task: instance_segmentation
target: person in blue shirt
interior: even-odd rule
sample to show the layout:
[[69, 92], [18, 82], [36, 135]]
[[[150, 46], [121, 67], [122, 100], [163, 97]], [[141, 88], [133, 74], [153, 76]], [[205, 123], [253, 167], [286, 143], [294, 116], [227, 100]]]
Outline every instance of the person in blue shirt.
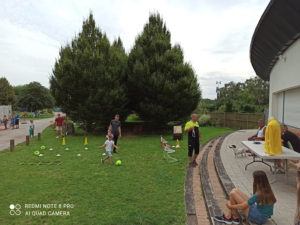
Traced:
[[250, 221], [256, 224], [265, 224], [269, 218], [273, 215], [274, 205], [276, 203], [276, 199], [269, 183], [266, 173], [263, 171], [255, 171], [253, 174], [253, 195], [250, 197], [245, 194], [237, 189], [233, 189], [230, 194], [230, 199], [227, 203], [228, 212], [223, 214], [222, 216], [216, 216], [214, 219], [219, 222], [227, 224], [239, 224], [240, 222], [238, 218], [237, 210], [242, 210], [247, 217]]
[[15, 128], [18, 129], [19, 129], [19, 119], [20, 115], [18, 113], [15, 117]]

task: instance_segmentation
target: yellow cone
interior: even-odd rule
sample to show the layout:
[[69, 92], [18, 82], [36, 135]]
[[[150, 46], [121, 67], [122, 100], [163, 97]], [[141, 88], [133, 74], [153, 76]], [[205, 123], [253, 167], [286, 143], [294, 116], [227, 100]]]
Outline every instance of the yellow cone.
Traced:
[[62, 143], [62, 145], [66, 145], [66, 141], [64, 136], [63, 138]]
[[180, 146], [180, 144], [179, 139], [177, 139], [176, 146], [178, 149]]
[[84, 145], [88, 145], [88, 138], [86, 136], [85, 139]]

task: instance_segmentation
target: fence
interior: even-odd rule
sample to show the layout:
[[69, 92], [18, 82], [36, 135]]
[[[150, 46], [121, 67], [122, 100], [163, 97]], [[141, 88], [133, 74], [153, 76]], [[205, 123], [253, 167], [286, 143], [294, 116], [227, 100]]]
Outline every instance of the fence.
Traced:
[[213, 113], [208, 113], [210, 114], [212, 123], [218, 126], [231, 128], [240, 129], [254, 129], [258, 127], [258, 120], [261, 120], [259, 119], [265, 120], [265, 117], [263, 113], [259, 114], [249, 113], [227, 113], [211, 112]]

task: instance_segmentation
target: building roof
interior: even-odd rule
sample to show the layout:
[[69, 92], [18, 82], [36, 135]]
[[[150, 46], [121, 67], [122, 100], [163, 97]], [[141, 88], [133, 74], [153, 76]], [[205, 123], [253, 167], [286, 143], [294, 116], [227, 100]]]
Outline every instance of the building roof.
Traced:
[[259, 21], [253, 35], [250, 48], [250, 60], [255, 71], [258, 76], [265, 80], [269, 80], [271, 71], [280, 56], [290, 46], [300, 37], [300, 0], [271, 0]]

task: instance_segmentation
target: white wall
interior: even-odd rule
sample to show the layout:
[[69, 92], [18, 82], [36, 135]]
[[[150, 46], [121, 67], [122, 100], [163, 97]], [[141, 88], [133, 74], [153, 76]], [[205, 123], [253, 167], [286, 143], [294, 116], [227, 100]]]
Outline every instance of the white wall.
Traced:
[[300, 39], [298, 39], [293, 45], [288, 48], [282, 56], [277, 62], [273, 68], [270, 75], [270, 100], [269, 115], [275, 117], [278, 121], [283, 122], [293, 127], [300, 128]]
[[11, 114], [12, 112], [12, 107], [10, 105], [6, 106], [8, 105], [2, 105], [4, 106], [0, 106], [0, 120], [2, 121], [5, 114], [7, 117], [8, 119]]

